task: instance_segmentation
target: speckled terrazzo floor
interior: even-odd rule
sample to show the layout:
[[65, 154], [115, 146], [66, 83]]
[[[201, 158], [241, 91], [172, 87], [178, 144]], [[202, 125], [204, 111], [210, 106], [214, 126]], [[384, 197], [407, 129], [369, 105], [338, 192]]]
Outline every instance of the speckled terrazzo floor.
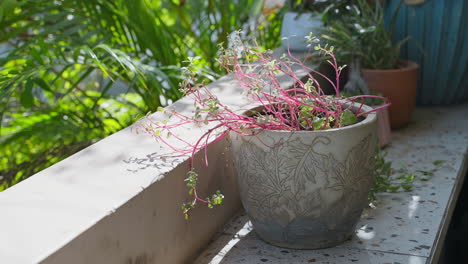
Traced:
[[[414, 115], [414, 122], [405, 128], [394, 132], [392, 144], [386, 149], [388, 159], [392, 161], [395, 167], [404, 167], [414, 171], [435, 171], [428, 181], [417, 180], [412, 192], [388, 193], [379, 195], [379, 204], [375, 209], [367, 208], [363, 214], [352, 239], [337, 247], [319, 250], [296, 250], [284, 249], [272, 246], [259, 239], [245, 214], [241, 214], [234, 218], [219, 235], [196, 260], [195, 264], [216, 263], [230, 264], [235, 263], [375, 263], [437, 263], [441, 255], [449, 224], [465, 177], [466, 157], [468, 146], [468, 104], [454, 106], [418, 108]], [[445, 165], [435, 168], [433, 163], [438, 160], [443, 160]]]

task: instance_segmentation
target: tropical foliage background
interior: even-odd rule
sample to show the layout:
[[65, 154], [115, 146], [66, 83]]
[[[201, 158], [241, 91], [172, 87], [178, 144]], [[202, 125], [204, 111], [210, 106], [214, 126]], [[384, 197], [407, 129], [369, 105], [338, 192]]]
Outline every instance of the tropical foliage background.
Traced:
[[210, 81], [216, 79], [222, 73], [215, 59], [219, 44], [228, 45], [228, 34], [238, 29], [243, 29], [245, 37], [256, 37], [261, 45], [267, 48], [275, 48], [279, 43], [279, 34], [282, 12], [265, 12], [262, 0], [37, 0], [0, 0], [0, 191], [20, 181], [107, 136], [131, 124], [139, 116], [175, 101], [181, 96], [178, 87], [184, 64], [188, 57], [200, 57], [197, 73], [204, 79]]

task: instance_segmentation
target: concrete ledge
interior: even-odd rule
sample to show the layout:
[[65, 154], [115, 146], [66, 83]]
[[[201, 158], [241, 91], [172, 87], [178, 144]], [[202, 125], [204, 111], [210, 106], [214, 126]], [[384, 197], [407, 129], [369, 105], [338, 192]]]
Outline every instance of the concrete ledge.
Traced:
[[[215, 231], [240, 207], [237, 190], [237, 184], [231, 167], [226, 161], [229, 157], [222, 152], [226, 145], [225, 141], [210, 145], [209, 152], [210, 168], [200, 166], [199, 170], [202, 177], [200, 193], [208, 193], [221, 188], [228, 198], [224, 206], [211, 210], [201, 205], [192, 213], [190, 221], [185, 221], [181, 213], [180, 207], [187, 193], [184, 180], [188, 165], [186, 161], [181, 163], [167, 173], [153, 181], [121, 206], [112, 211], [64, 246], [45, 259], [43, 263], [186, 263], [199, 249], [205, 245]], [[136, 173], [131, 173], [128, 178], [141, 177]], [[114, 188], [112, 183], [106, 188]]]
[[[220, 189], [226, 196], [225, 205], [214, 209], [199, 206], [192, 213], [190, 221], [184, 221], [180, 207], [188, 195], [184, 180], [188, 166], [186, 159], [175, 159], [165, 162], [155, 158], [158, 153], [167, 153], [170, 149], [157, 143], [147, 135], [136, 135], [127, 128], [106, 138], [59, 163], [0, 193], [0, 206], [2, 213], [0, 224], [3, 228], [0, 238], [0, 263], [139, 263], [189, 263], [211, 238], [240, 207], [235, 176], [231, 164], [226, 140], [210, 145], [208, 151], [210, 166], [206, 168], [200, 164], [196, 164], [200, 172], [200, 192], [208, 194]], [[227, 76], [209, 85], [210, 89], [235, 110], [240, 108], [244, 101], [236, 84], [232, 77]], [[186, 97], [170, 106], [183, 113], [190, 114], [193, 104]], [[203, 129], [184, 130], [186, 138], [196, 138], [203, 133]], [[285, 78], [281, 85], [286, 87], [292, 84]], [[162, 120], [161, 112], [150, 117]], [[306, 72], [300, 72], [304, 77]]]
[[[227, 142], [221, 141], [209, 146], [208, 152], [210, 165], [207, 169], [199, 164], [201, 178], [200, 193], [211, 193], [220, 188], [227, 197], [224, 206], [211, 210], [202, 206], [194, 210], [190, 221], [184, 220], [180, 207], [188, 196], [184, 181], [188, 166], [187, 159], [173, 159], [168, 164], [156, 158], [156, 154], [169, 152], [167, 147], [160, 145], [147, 135], [138, 135], [127, 128], [95, 144], [59, 163], [0, 193], [0, 206], [3, 210], [0, 225], [8, 228], [2, 231], [0, 242], [0, 259], [6, 263], [183, 263], [196, 253], [240, 206], [235, 179], [226, 150]], [[224, 87], [236, 90], [229, 78], [224, 79], [212, 84], [215, 88]], [[180, 100], [171, 106], [183, 111], [190, 111], [186, 100]], [[197, 137], [202, 130], [186, 131], [188, 137]], [[151, 117], [163, 120], [159, 113]]]

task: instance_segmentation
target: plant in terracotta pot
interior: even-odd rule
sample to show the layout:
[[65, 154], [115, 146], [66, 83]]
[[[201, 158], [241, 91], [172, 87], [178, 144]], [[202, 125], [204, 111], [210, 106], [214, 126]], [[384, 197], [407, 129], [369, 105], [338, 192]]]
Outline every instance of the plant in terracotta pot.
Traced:
[[[382, 98], [377, 96], [365, 95], [343, 98], [339, 90], [339, 78], [342, 68], [337, 64], [331, 49], [319, 45], [314, 48], [329, 59], [329, 63], [335, 70], [338, 77], [335, 82], [328, 80], [335, 88], [335, 96], [325, 95], [311, 73], [319, 74], [291, 54], [275, 57], [271, 51], [263, 51], [255, 45], [249, 46], [236, 39], [235, 49], [222, 49], [219, 61], [244, 89], [248, 103], [243, 112], [234, 111], [204, 85], [197, 83], [196, 75], [191, 73], [189, 65], [186, 80], [181, 83], [182, 90], [194, 101], [193, 116], [186, 116], [174, 110], [160, 109], [172, 117], [169, 121], [157, 122], [147, 119], [138, 122], [138, 128], [173, 148], [175, 155], [188, 155], [190, 164], [186, 180], [190, 199], [181, 207], [186, 218], [198, 203], [204, 204], [211, 208], [222, 203], [224, 197], [220, 191], [207, 198], [196, 190], [199, 176], [193, 166], [196, 152], [205, 150], [208, 145], [229, 136], [243, 205], [260, 237], [266, 241], [278, 246], [293, 248], [319, 248], [337, 245], [351, 236], [362, 211], [368, 202], [368, 194], [374, 178], [374, 160], [376, 140], [376, 110], [361, 103], [367, 98]], [[204, 132], [196, 141], [190, 142], [175, 132], [175, 128], [194, 129], [205, 125]], [[280, 88], [281, 78], [290, 78], [294, 84], [286, 89]], [[310, 73], [306, 82], [296, 74], [298, 68]]]
[[393, 14], [388, 28], [385, 27], [384, 8], [380, 1], [357, 0], [351, 5], [347, 12], [343, 12], [341, 17], [330, 22], [327, 27], [322, 33], [321, 37], [331, 45], [337, 48], [336, 57], [341, 63], [348, 63], [351, 67], [362, 68], [362, 76], [370, 89], [381, 93], [392, 101], [392, 105], [389, 109], [391, 128], [399, 128], [411, 122], [411, 116], [415, 106], [418, 72], [419, 67], [415, 62], [399, 60], [400, 46], [407, 41], [407, 38], [396, 43], [392, 43], [392, 34], [398, 12], [403, 1], [400, 1], [400, 5]]

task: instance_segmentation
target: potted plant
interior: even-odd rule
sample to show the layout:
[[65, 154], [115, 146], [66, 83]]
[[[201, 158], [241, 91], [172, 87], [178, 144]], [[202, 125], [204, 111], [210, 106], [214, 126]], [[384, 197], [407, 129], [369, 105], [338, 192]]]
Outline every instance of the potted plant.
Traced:
[[389, 27], [387, 30], [384, 22], [384, 9], [380, 1], [357, 0], [347, 12], [343, 12], [340, 18], [329, 22], [328, 27], [322, 31], [321, 37], [331, 45], [337, 48], [336, 58], [343, 63], [353, 64], [357, 67], [362, 67], [362, 76], [370, 89], [381, 93], [393, 102], [389, 109], [391, 128], [399, 128], [409, 123], [415, 106], [418, 72], [419, 67], [415, 62], [399, 60], [400, 46], [406, 42], [407, 38], [396, 43], [392, 43], [392, 34], [398, 12], [403, 1], [400, 1], [400, 5], [395, 11], [391, 18]]
[[[202, 84], [197, 84], [196, 75], [187, 66], [187, 79], [181, 83], [182, 89], [194, 102], [193, 116], [186, 116], [174, 110], [159, 109], [173, 118], [169, 121], [157, 122], [147, 119], [137, 123], [138, 128], [173, 148], [177, 155], [188, 155], [190, 164], [186, 180], [190, 198], [181, 208], [187, 219], [190, 211], [200, 202], [211, 208], [222, 203], [224, 196], [219, 191], [207, 198], [197, 192], [198, 173], [193, 168], [195, 152], [205, 149], [211, 143], [229, 136], [235, 166], [237, 170], [242, 203], [260, 237], [266, 241], [275, 245], [292, 248], [319, 248], [333, 246], [347, 240], [354, 232], [354, 228], [367, 201], [369, 190], [373, 182], [374, 160], [376, 137], [376, 110], [359, 102], [366, 98], [374, 98], [379, 96], [362, 95], [346, 98], [341, 97], [339, 89], [339, 78], [334, 82], [328, 79], [335, 89], [335, 96], [325, 95], [311, 73], [305, 82], [294, 72], [299, 68], [320, 75], [290, 54], [277, 59], [271, 51], [262, 51], [254, 45], [249, 47], [237, 39], [234, 49], [221, 49], [219, 63], [235, 76], [239, 84], [244, 87], [250, 102], [243, 112], [233, 111]], [[206, 132], [194, 142], [189, 142], [173, 130], [181, 126], [191, 129], [206, 125]], [[323, 56], [329, 56], [329, 63], [335, 70], [338, 78], [342, 70], [330, 49], [317, 45], [316, 49]], [[286, 90], [281, 88], [279, 78], [291, 78], [295, 84]]]

